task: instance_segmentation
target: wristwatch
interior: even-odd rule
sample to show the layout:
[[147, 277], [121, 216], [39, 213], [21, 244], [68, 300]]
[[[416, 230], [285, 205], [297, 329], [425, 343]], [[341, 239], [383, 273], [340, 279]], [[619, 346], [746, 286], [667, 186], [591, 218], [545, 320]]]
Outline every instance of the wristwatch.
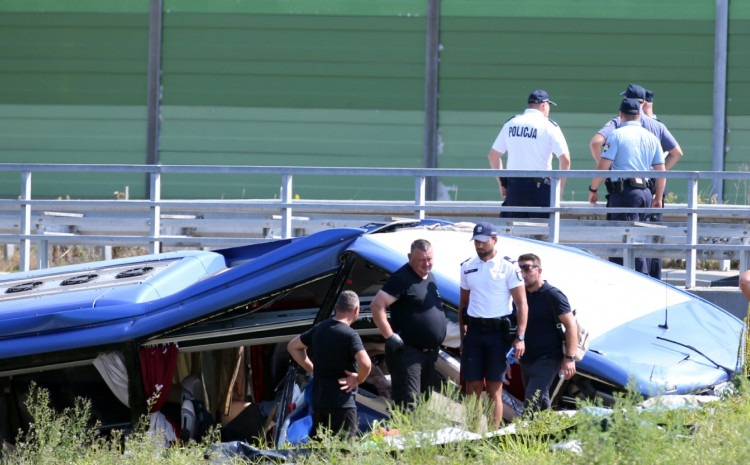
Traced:
[[516, 336], [520, 341], [524, 341], [525, 339], [525, 334], [521, 333], [520, 333]]
[[565, 354], [564, 357], [564, 358], [568, 360], [575, 361], [575, 356]]

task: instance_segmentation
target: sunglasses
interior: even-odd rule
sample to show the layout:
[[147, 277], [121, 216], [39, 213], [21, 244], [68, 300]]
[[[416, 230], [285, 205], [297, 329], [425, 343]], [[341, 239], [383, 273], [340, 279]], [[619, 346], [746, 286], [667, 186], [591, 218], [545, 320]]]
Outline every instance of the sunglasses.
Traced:
[[520, 269], [524, 271], [528, 271], [532, 269], [539, 268], [539, 266], [534, 264], [525, 264], [527, 265], [523, 265], [519, 266]]

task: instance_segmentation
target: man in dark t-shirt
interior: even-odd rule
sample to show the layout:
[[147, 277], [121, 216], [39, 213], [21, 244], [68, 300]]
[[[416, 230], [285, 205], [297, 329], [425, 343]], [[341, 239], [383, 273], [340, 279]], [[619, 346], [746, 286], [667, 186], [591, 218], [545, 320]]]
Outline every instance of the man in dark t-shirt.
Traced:
[[[371, 310], [374, 321], [386, 341], [386, 362], [391, 375], [393, 401], [401, 408], [413, 408], [421, 395], [428, 395], [435, 384], [435, 370], [434, 366], [438, 356], [438, 350], [445, 337], [447, 329], [447, 321], [434, 277], [431, 272], [433, 261], [433, 252], [431, 244], [427, 240], [417, 239], [411, 245], [408, 262], [391, 275], [371, 303]], [[386, 308], [390, 308], [390, 322], [386, 313]]]
[[[335, 313], [333, 318], [322, 321], [309, 330], [290, 341], [287, 347], [290, 354], [300, 366], [313, 376], [313, 394], [312, 398], [313, 422], [310, 436], [315, 438], [321, 427], [326, 427], [337, 433], [342, 433], [352, 437], [358, 434], [358, 426], [355, 399], [357, 386], [364, 382], [371, 370], [371, 361], [358, 334], [349, 326], [357, 320], [359, 313], [359, 299], [356, 293], [348, 290], [341, 293], [335, 305]], [[308, 347], [311, 353], [308, 357]]]
[[559, 290], [542, 279], [541, 259], [537, 255], [529, 253], [519, 256], [518, 263], [524, 280], [528, 310], [528, 320], [526, 328], [526, 341], [525, 352], [520, 360], [522, 378], [525, 388], [525, 407], [537, 411], [549, 408], [551, 403], [549, 392], [553, 383], [560, 375], [566, 379], [570, 379], [576, 371], [574, 354], [563, 354], [562, 349], [563, 339], [557, 324], [561, 324], [565, 329], [566, 347], [573, 351], [578, 342], [577, 324], [566, 296]]

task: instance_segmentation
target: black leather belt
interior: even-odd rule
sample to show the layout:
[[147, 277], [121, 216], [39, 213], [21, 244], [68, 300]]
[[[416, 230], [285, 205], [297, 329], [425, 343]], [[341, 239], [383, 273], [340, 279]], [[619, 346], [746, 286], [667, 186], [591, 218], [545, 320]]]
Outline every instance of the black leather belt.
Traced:
[[503, 317], [491, 318], [482, 318], [470, 316], [466, 315], [467, 325], [472, 326], [478, 326], [496, 329], [501, 329], [503, 324]]
[[509, 181], [520, 181], [531, 182], [539, 184], [548, 184], [551, 182], [551, 178], [547, 177], [520, 177], [516, 178], [508, 178]]

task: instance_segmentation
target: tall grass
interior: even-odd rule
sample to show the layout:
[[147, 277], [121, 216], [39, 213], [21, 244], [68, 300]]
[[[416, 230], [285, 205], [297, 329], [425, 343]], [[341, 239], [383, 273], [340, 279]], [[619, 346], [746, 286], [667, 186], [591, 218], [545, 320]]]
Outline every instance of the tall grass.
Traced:
[[[455, 431], [470, 415], [474, 415], [455, 392], [444, 394], [449, 402], [424, 401], [411, 412], [396, 412], [392, 419], [355, 440], [346, 440], [334, 435], [326, 435], [300, 450], [292, 451], [291, 458], [296, 464], [400, 464], [433, 465], [461, 463], [558, 465], [577, 464], [750, 464], [750, 445], [746, 437], [750, 428], [750, 392], [747, 379], [740, 377], [733, 395], [708, 403], [687, 403], [680, 408], [658, 407], [643, 409], [639, 395], [631, 393], [618, 397], [612, 410], [590, 404], [584, 405], [573, 415], [550, 411], [516, 419], [504, 435], [493, 432], [465, 433], [471, 438], [435, 445], [440, 436], [437, 432]], [[95, 426], [90, 424], [90, 404], [79, 399], [74, 408], [57, 413], [49, 407], [49, 395], [43, 390], [33, 389], [27, 405], [34, 421], [29, 431], [20, 438], [14, 451], [4, 450], [2, 465], [57, 464], [217, 464], [220, 459], [209, 450], [209, 442], [180, 444], [165, 449], [162, 438], [148, 433], [145, 421], [129, 434], [118, 433], [105, 437], [99, 435]], [[220, 463], [249, 463], [239, 457]], [[489, 414], [488, 405], [479, 405], [480, 414]]]

